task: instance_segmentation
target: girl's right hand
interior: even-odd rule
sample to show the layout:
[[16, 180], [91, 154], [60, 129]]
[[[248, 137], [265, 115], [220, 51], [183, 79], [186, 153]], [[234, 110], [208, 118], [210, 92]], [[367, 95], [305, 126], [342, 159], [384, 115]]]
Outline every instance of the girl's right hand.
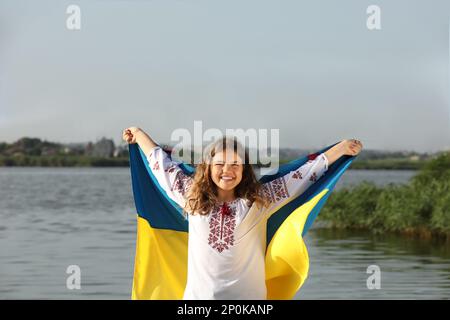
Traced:
[[136, 127], [129, 127], [123, 131], [123, 141], [124, 139], [127, 143], [132, 144], [136, 143], [136, 133], [140, 131], [140, 128]]

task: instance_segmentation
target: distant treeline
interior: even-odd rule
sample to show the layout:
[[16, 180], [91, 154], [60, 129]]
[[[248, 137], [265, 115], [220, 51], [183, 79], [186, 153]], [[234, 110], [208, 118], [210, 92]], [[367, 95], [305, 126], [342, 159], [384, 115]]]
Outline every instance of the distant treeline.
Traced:
[[35, 156], [39, 157], [60, 156], [82, 156], [102, 158], [123, 157], [128, 157], [128, 147], [125, 145], [115, 146], [114, 141], [110, 139], [103, 138], [95, 142], [79, 143], [69, 143], [67, 144], [51, 142], [36, 138], [24, 137], [12, 143], [0, 142], [0, 156], [14, 159], [14, 158], [22, 156]]
[[320, 215], [320, 219], [330, 221], [333, 227], [340, 228], [367, 229], [375, 233], [396, 232], [427, 237], [443, 237], [450, 241], [450, 151], [432, 160], [426, 162], [422, 169], [412, 179], [409, 184], [403, 185], [391, 184], [385, 187], [378, 187], [371, 183], [363, 183], [349, 189], [345, 189], [333, 192]]
[[48, 156], [25, 156], [22, 155], [18, 156], [0, 156], [0, 166], [40, 167], [129, 167], [129, 158], [109, 158], [85, 156], [66, 156], [62, 155]]
[[[97, 167], [106, 166], [121, 166], [125, 167], [129, 166], [128, 157], [129, 159], [128, 146], [124, 144], [116, 146], [112, 140], [103, 138], [96, 142], [63, 144], [46, 141], [36, 138], [24, 137], [12, 143], [0, 142], [0, 166], [31, 166], [54, 167], [71, 167], [76, 166], [80, 167], [93, 166]], [[422, 168], [428, 160], [437, 156], [432, 154], [411, 152], [402, 152], [367, 150], [363, 150], [352, 164], [351, 169], [376, 169], [399, 170], [417, 170]], [[280, 164], [285, 163], [314, 151], [303, 150], [288, 148], [279, 149]], [[170, 149], [169, 145], [162, 145], [166, 148]]]
[[370, 169], [383, 170], [418, 170], [424, 167], [429, 160], [414, 160], [402, 158], [375, 159], [365, 160], [361, 160], [357, 158], [352, 164], [351, 169], [365, 169], [372, 170]]

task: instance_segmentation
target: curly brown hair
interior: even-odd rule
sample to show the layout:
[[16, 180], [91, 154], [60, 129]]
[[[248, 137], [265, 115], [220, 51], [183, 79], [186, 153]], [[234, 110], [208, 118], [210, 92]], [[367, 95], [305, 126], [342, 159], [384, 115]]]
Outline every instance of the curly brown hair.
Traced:
[[203, 153], [202, 162], [197, 165], [192, 186], [188, 192], [186, 204], [184, 209], [186, 213], [205, 215], [209, 214], [219, 201], [218, 198], [218, 188], [211, 178], [211, 161], [214, 155], [224, 150], [232, 150], [244, 159], [243, 168], [242, 179], [234, 190], [236, 198], [244, 198], [250, 207], [255, 202], [258, 207], [267, 206], [268, 201], [263, 195], [262, 186], [256, 177], [252, 165], [250, 163], [248, 149], [242, 147], [235, 137], [222, 137], [206, 147]]

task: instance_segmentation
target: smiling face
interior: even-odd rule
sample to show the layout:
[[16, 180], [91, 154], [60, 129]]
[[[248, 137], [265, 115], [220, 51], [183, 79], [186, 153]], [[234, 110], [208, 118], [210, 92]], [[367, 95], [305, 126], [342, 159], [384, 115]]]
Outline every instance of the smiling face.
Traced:
[[250, 164], [248, 150], [239, 143], [235, 137], [224, 137], [217, 140], [206, 147], [202, 155], [202, 161], [196, 168], [193, 184], [189, 191], [186, 203], [186, 211], [192, 214], [208, 215], [211, 211], [218, 203], [232, 201], [238, 198], [246, 200], [250, 207], [254, 202], [259, 206], [264, 206], [268, 203], [267, 199], [263, 197], [261, 190], [261, 184], [257, 179], [254, 173], [252, 165]]
[[234, 189], [241, 182], [243, 173], [243, 161], [239, 155], [236, 152], [228, 150], [217, 152], [212, 159], [211, 166], [211, 177], [216, 186], [220, 189], [226, 191], [230, 191]]

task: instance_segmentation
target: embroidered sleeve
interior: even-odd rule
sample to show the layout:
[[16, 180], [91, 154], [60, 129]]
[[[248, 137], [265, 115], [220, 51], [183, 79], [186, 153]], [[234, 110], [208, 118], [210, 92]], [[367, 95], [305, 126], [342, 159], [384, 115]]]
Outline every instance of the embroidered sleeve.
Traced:
[[319, 155], [310, 155], [308, 161], [302, 166], [295, 170], [290, 172], [283, 176], [264, 184], [262, 190], [264, 197], [269, 200], [269, 206], [263, 209], [266, 213], [269, 216], [279, 208], [301, 194], [324, 174], [328, 169], [328, 160], [323, 153]]
[[148, 163], [152, 172], [156, 178], [159, 184], [169, 197], [182, 207], [184, 207], [186, 198], [186, 194], [192, 183], [193, 178], [183, 172], [178, 163], [170, 159], [167, 153], [160, 147], [158, 146], [152, 148], [147, 156]]

